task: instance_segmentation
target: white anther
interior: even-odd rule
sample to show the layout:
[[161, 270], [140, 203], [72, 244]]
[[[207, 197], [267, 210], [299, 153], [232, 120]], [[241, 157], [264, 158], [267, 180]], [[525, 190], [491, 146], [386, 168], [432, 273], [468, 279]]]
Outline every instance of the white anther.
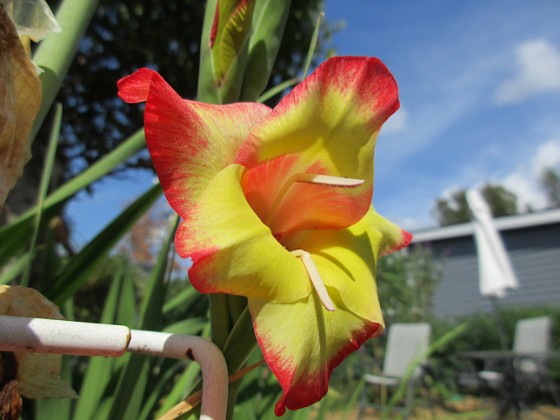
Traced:
[[363, 184], [365, 180], [342, 177], [326, 175], [310, 174], [304, 173], [300, 173], [294, 176], [294, 182], [302, 182], [309, 183], [332, 186], [337, 187], [343, 187], [350, 188], [357, 187]]
[[321, 302], [327, 311], [335, 311], [335, 306], [331, 299], [321, 278], [317, 268], [311, 256], [308, 252], [301, 250], [295, 250], [290, 252], [295, 256], [300, 258], [307, 272], [310, 279]]
[[364, 180], [336, 176], [302, 173], [296, 173], [289, 178], [284, 184], [277, 195], [271, 207], [265, 222], [268, 226], [275, 216], [279, 207], [286, 194], [293, 184], [297, 182], [308, 183], [327, 186], [343, 188], [354, 188], [363, 184]]

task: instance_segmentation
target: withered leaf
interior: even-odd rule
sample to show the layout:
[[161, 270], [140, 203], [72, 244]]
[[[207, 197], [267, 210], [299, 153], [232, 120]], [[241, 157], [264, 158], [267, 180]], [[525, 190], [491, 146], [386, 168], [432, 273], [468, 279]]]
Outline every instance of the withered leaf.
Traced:
[[[15, 356], [17, 363], [17, 379], [19, 383], [19, 390], [22, 396], [32, 399], [53, 398], [75, 398], [76, 394], [73, 390], [60, 376], [62, 356], [53, 354], [32, 353], [18, 352]], [[57, 307], [36, 290], [18, 286], [10, 286], [0, 285], [0, 314], [5, 315], [28, 317], [34, 317], [54, 319], [63, 319]]]
[[41, 82], [35, 71], [34, 65], [26, 53], [13, 23], [4, 9], [0, 6], [0, 209], [4, 205], [7, 195], [23, 172], [23, 167], [31, 157], [29, 137], [33, 122], [41, 104]]

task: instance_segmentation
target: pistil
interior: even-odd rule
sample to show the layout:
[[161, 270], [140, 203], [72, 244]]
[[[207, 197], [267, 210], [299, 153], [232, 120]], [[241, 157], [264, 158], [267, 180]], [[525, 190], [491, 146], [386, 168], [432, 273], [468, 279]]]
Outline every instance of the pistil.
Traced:
[[323, 305], [327, 311], [335, 311], [335, 306], [331, 299], [321, 278], [317, 268], [311, 256], [308, 252], [301, 250], [295, 250], [290, 252], [295, 256], [301, 259], [304, 266], [312, 283], [317, 294]]

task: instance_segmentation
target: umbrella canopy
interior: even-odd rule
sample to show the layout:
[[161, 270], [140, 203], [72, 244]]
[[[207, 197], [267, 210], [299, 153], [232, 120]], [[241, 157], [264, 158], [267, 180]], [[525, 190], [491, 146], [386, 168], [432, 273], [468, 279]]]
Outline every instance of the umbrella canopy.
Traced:
[[478, 190], [472, 189], [466, 193], [466, 198], [473, 215], [473, 221], [475, 238], [477, 247], [479, 267], [479, 284], [480, 292], [483, 296], [490, 297], [500, 298], [504, 297], [508, 289], [514, 289], [518, 287], [518, 281], [502, 240], [495, 226], [489, 207]]

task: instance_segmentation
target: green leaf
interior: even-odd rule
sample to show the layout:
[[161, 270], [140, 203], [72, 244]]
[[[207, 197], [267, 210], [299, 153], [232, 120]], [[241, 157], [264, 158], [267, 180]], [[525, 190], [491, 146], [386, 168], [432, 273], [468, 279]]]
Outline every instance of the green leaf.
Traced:
[[208, 0], [206, 4], [206, 8], [200, 48], [200, 56], [199, 77], [197, 99], [204, 102], [218, 104], [223, 103], [221, 98], [216, 77], [216, 70], [210, 42], [217, 3], [217, 0]]
[[140, 329], [146, 329], [159, 330], [161, 325], [162, 311], [166, 295], [166, 284], [167, 276], [170, 264], [170, 253], [174, 252], [173, 241], [179, 221], [179, 217], [175, 214], [172, 219], [168, 235], [165, 239], [159, 253], [157, 262], [153, 268], [144, 299], [143, 300], [140, 317]]
[[178, 371], [185, 368], [186, 362], [184, 361], [174, 361], [170, 367], [162, 368], [162, 372], [158, 376], [158, 382], [154, 385], [150, 384], [150, 390], [149, 394], [144, 402], [141, 413], [140, 414], [138, 420], [145, 420], [151, 418], [151, 414], [159, 403], [163, 391], [168, 387], [170, 383], [176, 382], [175, 376], [178, 374]]
[[[120, 378], [114, 394], [114, 402], [111, 407], [108, 419], [134, 419], [140, 415], [150, 369], [153, 360], [143, 355], [133, 353]], [[139, 320], [139, 330], [160, 330], [161, 324], [162, 310], [166, 294], [166, 281], [169, 265], [169, 254], [172, 249], [173, 238], [178, 224], [178, 216], [174, 216], [167, 236], [164, 241], [156, 263], [152, 271], [147, 289], [142, 304]]]
[[31, 139], [35, 137], [60, 88], [77, 50], [79, 44], [97, 6], [99, 0], [64, 0], [60, 4], [55, 17], [62, 28], [61, 32], [52, 34], [39, 44], [33, 56], [33, 60], [38, 66], [43, 68], [44, 72], [40, 74], [43, 90], [41, 107], [34, 123]]
[[[74, 419], [93, 419], [97, 412], [107, 388], [114, 375], [117, 373], [116, 368], [117, 362], [116, 358], [90, 357], [80, 392], [80, 397], [74, 415]], [[107, 296], [101, 317], [101, 323], [124, 325], [131, 327], [136, 318], [136, 311], [133, 278], [129, 266], [121, 266], [115, 274]]]
[[[252, 16], [256, 0], [222, 0], [218, 1], [208, 1], [207, 6], [201, 44], [201, 62], [199, 76], [198, 100], [213, 103], [229, 103], [238, 101], [246, 67], [251, 27]], [[214, 34], [214, 40], [210, 39]]]
[[298, 78], [292, 78], [277, 85], [267, 91], [258, 97], [257, 101], [262, 103], [287, 89], [292, 86], [298, 83], [301, 80]]
[[106, 227], [77, 254], [73, 257], [51, 286], [43, 291], [47, 298], [58, 304], [63, 302], [74, 294], [87, 280], [91, 272], [109, 253], [117, 242], [129, 231], [131, 227], [151, 206], [161, 194], [161, 189], [159, 185], [155, 185], [142, 195]]
[[224, 0], [219, 1], [219, 21], [217, 38], [215, 42], [213, 50], [214, 60], [216, 67], [218, 82], [221, 84], [229, 72], [234, 62], [240, 55], [246, 43], [251, 25], [251, 21], [254, 4], [254, 0], [242, 0], [240, 1]]
[[156, 417], [160, 417], [175, 405], [185, 398], [194, 388], [199, 379], [200, 367], [197, 363], [189, 363], [185, 369], [176, 381], [172, 389], [164, 398], [160, 407], [157, 412]]
[[242, 89], [240, 97], [242, 101], [255, 101], [264, 90], [269, 80], [272, 69], [276, 59], [283, 35], [288, 14], [290, 8], [291, 0], [280, 1], [276, 0], [263, 0], [257, 2], [253, 13], [252, 28], [252, 32], [249, 45], [248, 58]]
[[57, 103], [50, 136], [41, 179], [37, 203], [37, 208], [33, 222], [33, 229], [30, 242], [30, 253], [32, 257], [22, 277], [21, 285], [25, 287], [28, 286], [33, 264], [33, 258], [36, 253], [36, 243], [41, 224], [43, 213], [44, 202], [48, 187], [52, 174], [56, 153], [62, 118], [62, 105]]
[[[107, 174], [143, 148], [145, 144], [143, 130], [139, 130], [116, 149], [82, 173], [72, 179], [45, 198], [43, 206], [43, 221], [58, 213], [63, 204], [75, 194]], [[33, 231], [32, 221], [36, 213], [36, 208], [32, 208], [7, 226], [0, 228], [0, 266], [5, 265], [9, 259], [23, 252]]]
[[200, 333], [204, 328], [208, 321], [206, 317], [197, 317], [195, 318], [191, 318], [173, 323], [164, 328], [164, 332], [183, 335], [195, 335]]
[[6, 284], [10, 282], [14, 279], [25, 270], [27, 266], [32, 259], [30, 253], [28, 253], [21, 256], [16, 260], [5, 268], [0, 277], [0, 285]]
[[316, 19], [314, 30], [307, 55], [304, 66], [302, 79], [305, 79], [307, 76], [315, 50], [317, 44], [320, 27], [321, 21], [324, 13], [320, 13]]
[[199, 297], [199, 292], [191, 286], [187, 287], [177, 294], [172, 297], [164, 304], [163, 309], [163, 313], [166, 314], [175, 309], [181, 306], [186, 307], [190, 305], [191, 301]]
[[148, 356], [136, 354], [132, 354], [118, 382], [117, 388], [112, 396], [113, 401], [107, 419], [134, 419], [139, 416], [142, 406], [151, 364]]

